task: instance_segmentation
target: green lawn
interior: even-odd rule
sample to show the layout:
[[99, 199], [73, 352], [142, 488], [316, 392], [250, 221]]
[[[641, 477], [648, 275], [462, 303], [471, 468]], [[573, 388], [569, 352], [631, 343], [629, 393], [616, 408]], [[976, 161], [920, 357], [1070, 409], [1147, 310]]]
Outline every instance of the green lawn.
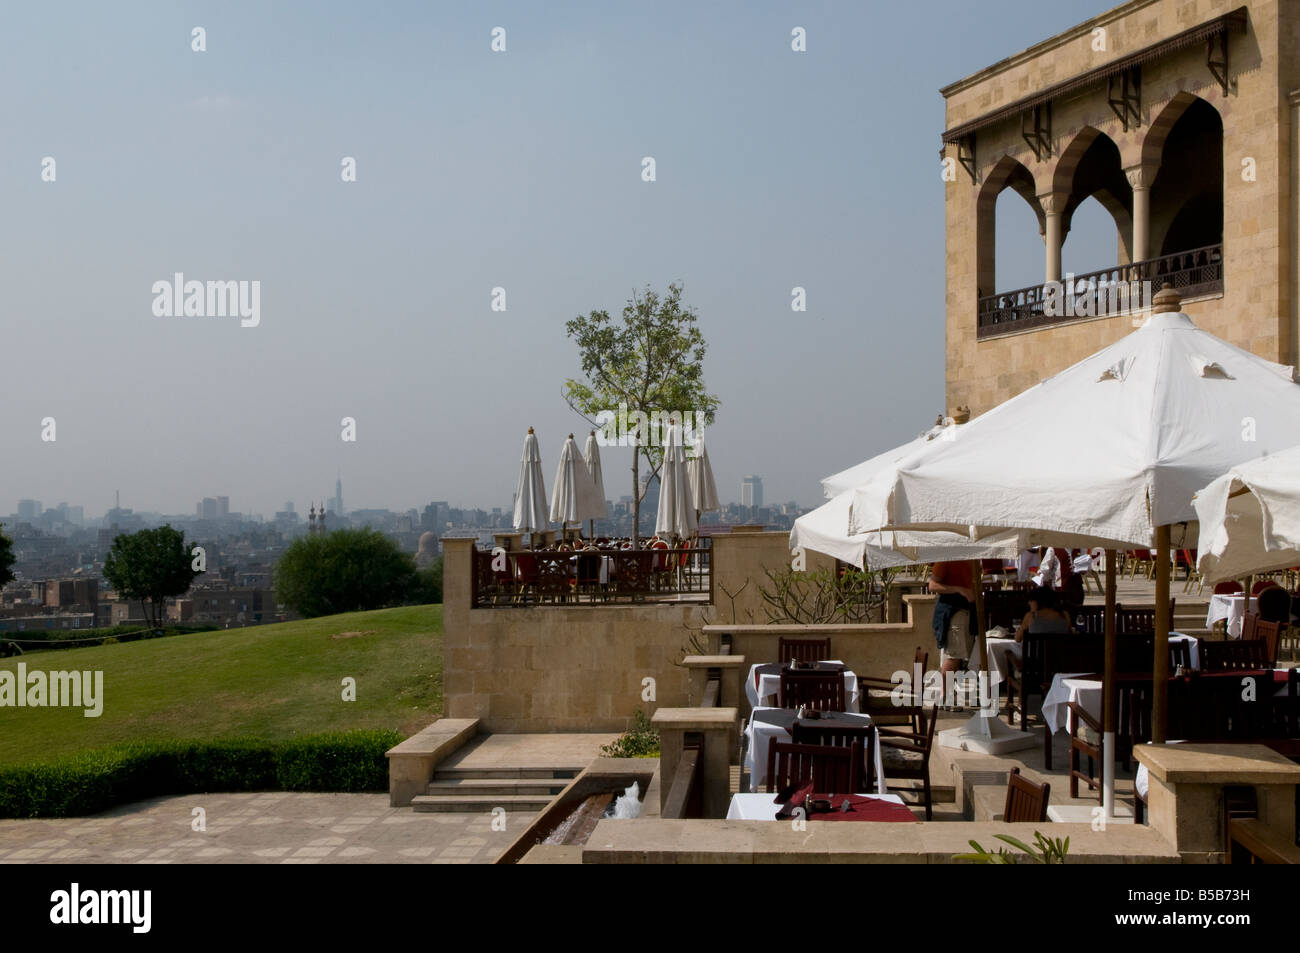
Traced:
[[[97, 718], [85, 717], [81, 708], [0, 708], [0, 765], [49, 759], [83, 750], [129, 741], [247, 736], [272, 740], [322, 732], [366, 728], [392, 728], [409, 735], [435, 719], [442, 710], [442, 606], [433, 605], [337, 615], [316, 619], [77, 649], [35, 652], [0, 662], [0, 669], [15, 670], [20, 660], [30, 670], [103, 670], [103, 713]], [[356, 679], [356, 702], [342, 701], [343, 677]]]

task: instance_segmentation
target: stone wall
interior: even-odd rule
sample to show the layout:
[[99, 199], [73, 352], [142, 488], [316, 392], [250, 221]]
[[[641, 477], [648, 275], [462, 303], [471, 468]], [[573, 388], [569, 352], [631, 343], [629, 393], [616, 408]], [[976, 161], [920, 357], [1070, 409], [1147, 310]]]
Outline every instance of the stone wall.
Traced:
[[[720, 628], [705, 629], [709, 623], [730, 623], [731, 604], [722, 591], [738, 592], [736, 618], [767, 622], [758, 588], [766, 583], [766, 570], [790, 566], [787, 533], [721, 535], [713, 540], [715, 606], [698, 602], [471, 609], [470, 558], [474, 540], [444, 538], [444, 699], [447, 718], [478, 718], [483, 732], [561, 731], [624, 731], [635, 712], [689, 706], [689, 672], [679, 663], [686, 654], [699, 654], [711, 640], [716, 651]], [[909, 597], [909, 624], [823, 627], [833, 634], [833, 648], [856, 672], [886, 674], [909, 666], [916, 644], [934, 645], [930, 630], [933, 597]], [[757, 661], [777, 658], [777, 636], [821, 631], [819, 627], [727, 625], [737, 639], [732, 651]], [[643, 699], [645, 678], [654, 678], [655, 700]], [[832, 562], [809, 552], [808, 569]]]
[[[688, 674], [679, 661], [695, 651], [688, 642], [722, 611], [731, 619], [731, 603], [716, 588], [718, 583], [737, 593], [737, 617], [765, 620], [758, 591], [768, 567], [789, 566], [788, 536], [784, 532], [723, 535], [713, 541], [714, 588], [725, 607], [698, 602], [471, 609], [470, 563], [473, 540], [444, 539], [444, 698], [447, 718], [479, 718], [484, 731], [620, 731], [628, 727], [635, 712], [687, 705]], [[654, 701], [643, 699], [646, 678], [654, 679]]]

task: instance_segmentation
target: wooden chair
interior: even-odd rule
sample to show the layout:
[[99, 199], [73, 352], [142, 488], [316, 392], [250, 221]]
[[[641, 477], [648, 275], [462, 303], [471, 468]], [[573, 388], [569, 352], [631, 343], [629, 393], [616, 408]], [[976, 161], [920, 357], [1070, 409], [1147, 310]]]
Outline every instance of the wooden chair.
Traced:
[[1213, 642], [1201, 639], [1199, 643], [1199, 653], [1202, 673], [1210, 673], [1232, 671], [1256, 671], [1273, 667], [1267, 658], [1268, 647], [1263, 639], [1254, 638], [1237, 641]]
[[1038, 823], [1047, 821], [1047, 811], [1050, 793], [1050, 783], [1036, 784], [1021, 776], [1019, 767], [1012, 767], [1009, 772], [1007, 796], [1003, 814], [1003, 821], [1010, 823], [1031, 822]]
[[1264, 652], [1265, 668], [1275, 668], [1282, 631], [1286, 628], [1283, 623], [1275, 621], [1266, 621], [1262, 618], [1256, 624], [1254, 636], [1256, 641], [1261, 641], [1265, 644]]
[[826, 725], [818, 721], [803, 721], [795, 720], [791, 730], [791, 739], [794, 744], [826, 747], [851, 748], [856, 745], [862, 759], [857, 771], [858, 782], [863, 785], [860, 789], [855, 789], [853, 793], [873, 791], [876, 783], [875, 770], [875, 757], [877, 741], [877, 726], [873, 724], [849, 725]]
[[929, 764], [939, 711], [938, 707], [913, 706], [908, 715], [916, 719], [916, 729], [908, 731], [890, 728], [878, 728], [878, 736], [881, 749], [887, 788], [903, 788], [893, 783], [897, 780], [922, 780], [926, 820], [932, 820], [932, 797]]
[[[1105, 629], [1105, 605], [1086, 605], [1074, 609], [1070, 614], [1073, 628], [1076, 633], [1096, 635], [1104, 635]], [[1122, 610], [1122, 606], [1117, 604], [1117, 612]]]
[[800, 672], [782, 671], [780, 679], [781, 707], [791, 709], [806, 707], [819, 711], [842, 712], [846, 710], [844, 674], [833, 672]]
[[[1069, 786], [1071, 798], [1078, 798], [1078, 781], [1084, 781], [1090, 791], [1096, 789], [1099, 803], [1103, 794], [1100, 778], [1094, 779], [1094, 768], [1102, 763], [1102, 725], [1077, 702], [1066, 702], [1071, 715], [1069, 722], [1070, 747], [1069, 764]], [[1087, 773], [1081, 771], [1080, 756], [1088, 758]]]
[[[898, 684], [891, 678], [858, 675], [859, 708], [862, 712], [870, 714], [874, 723], [878, 725], [898, 725], [911, 724], [911, 719], [907, 716], [899, 714], [899, 707], [894, 704], [893, 693]], [[917, 697], [923, 698], [924, 684], [915, 684], [918, 667], [923, 681], [928, 665], [929, 652], [919, 645], [915, 648], [912, 668], [907, 673]]]
[[[1256, 638], [1256, 631], [1260, 618], [1258, 612], [1246, 612], [1243, 617], [1242, 629], [1240, 638], [1244, 640], [1252, 640]], [[1226, 636], [1226, 619], [1224, 625]]]
[[792, 661], [804, 662], [825, 661], [830, 659], [831, 645], [830, 637], [823, 639], [789, 639], [782, 637], [778, 639], [778, 662], [784, 665]]
[[855, 741], [848, 747], [826, 746], [779, 742], [772, 742], [768, 750], [766, 788], [769, 793], [780, 791], [798, 783], [812, 783], [814, 792], [821, 794], [852, 794], [864, 791], [857, 771], [863, 760], [860, 743]]

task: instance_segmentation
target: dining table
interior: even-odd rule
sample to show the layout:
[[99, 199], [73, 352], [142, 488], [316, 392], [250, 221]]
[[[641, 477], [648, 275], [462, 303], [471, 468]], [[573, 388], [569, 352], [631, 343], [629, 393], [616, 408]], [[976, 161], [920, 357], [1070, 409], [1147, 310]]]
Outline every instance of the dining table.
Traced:
[[[829, 812], [808, 811], [804, 816], [809, 821], [895, 822], [919, 822], [917, 818], [898, 795], [884, 794], [831, 795], [814, 793], [813, 798], [829, 797], [833, 809]], [[728, 820], [777, 820], [783, 806], [772, 793], [752, 793], [742, 792], [733, 795], [726, 818]], [[846, 796], [850, 801], [850, 810], [846, 812], [839, 810]]]
[[[788, 668], [784, 663], [767, 662], [751, 665], [746, 683], [746, 696], [752, 708], [781, 704], [780, 691], [781, 674]], [[800, 673], [811, 671], [838, 672], [843, 674], [845, 685], [845, 703], [849, 711], [860, 711], [858, 684], [856, 675], [839, 660], [817, 661], [812, 669], [799, 669]]]
[[1206, 628], [1212, 628], [1217, 622], [1226, 620], [1227, 633], [1234, 638], [1240, 638], [1244, 617], [1247, 611], [1252, 612], [1257, 611], [1257, 601], [1253, 596], [1248, 600], [1244, 593], [1223, 593], [1211, 595], [1206, 620]]
[[[766, 782], [768, 754], [772, 741], [787, 742], [792, 740], [791, 730], [798, 713], [792, 709], [761, 707], [753, 709], [745, 730], [747, 744], [744, 766], [749, 775], [749, 791], [758, 792]], [[831, 727], [838, 721], [858, 726], [873, 724], [869, 715], [852, 712], [833, 713], [827, 712], [818, 721], [808, 723]], [[886, 795], [887, 789], [883, 766], [883, 757], [881, 747], [877, 739], [874, 754], [877, 793]]]

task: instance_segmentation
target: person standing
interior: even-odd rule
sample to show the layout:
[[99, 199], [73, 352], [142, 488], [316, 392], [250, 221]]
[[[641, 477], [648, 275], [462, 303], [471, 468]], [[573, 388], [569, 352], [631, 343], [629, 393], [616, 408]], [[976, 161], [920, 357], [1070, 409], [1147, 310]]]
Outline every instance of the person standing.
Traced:
[[972, 609], [974, 579], [969, 561], [935, 563], [928, 582], [928, 591], [938, 595], [933, 618], [933, 630], [940, 653], [940, 669], [943, 674], [945, 698], [947, 695], [947, 673], [957, 671], [965, 666], [971, 654], [971, 634], [975, 628]]

